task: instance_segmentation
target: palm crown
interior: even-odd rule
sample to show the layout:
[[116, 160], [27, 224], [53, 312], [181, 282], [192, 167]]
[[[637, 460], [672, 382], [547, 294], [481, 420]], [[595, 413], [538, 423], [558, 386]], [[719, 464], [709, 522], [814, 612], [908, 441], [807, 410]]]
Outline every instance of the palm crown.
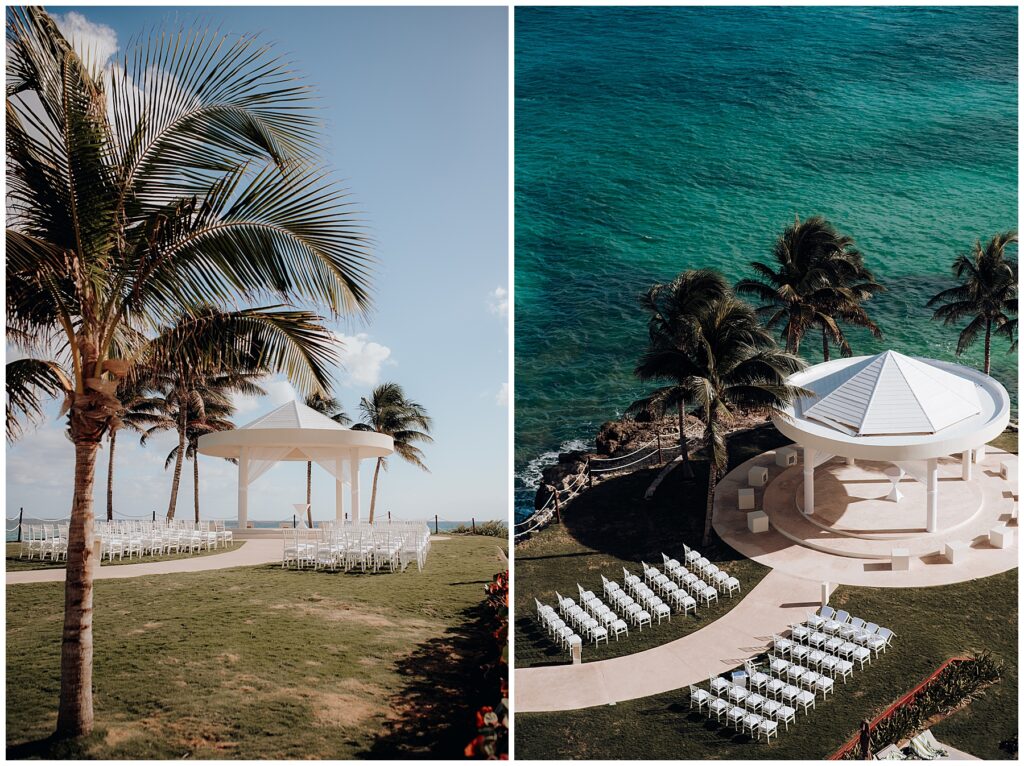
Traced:
[[984, 247], [977, 240], [969, 254], [961, 254], [954, 260], [953, 273], [961, 284], [942, 291], [935, 295], [926, 305], [935, 308], [934, 317], [949, 325], [970, 317], [970, 321], [960, 333], [956, 353], [963, 354], [984, 331], [984, 371], [989, 374], [991, 366], [991, 338], [993, 334], [1002, 335], [1011, 341], [1011, 351], [1016, 348], [1017, 311], [1018, 307], [1017, 260], [1006, 255], [1006, 247], [1019, 241], [1015, 230], [994, 235]]
[[755, 296], [762, 304], [758, 312], [770, 329], [778, 328], [789, 352], [798, 354], [801, 341], [808, 331], [816, 327], [821, 329], [823, 357], [828, 360], [831, 345], [835, 344], [846, 357], [852, 352], [841, 323], [860, 326], [880, 338], [882, 333], [860, 304], [883, 289], [864, 265], [863, 258], [850, 237], [840, 233], [820, 215], [802, 221], [798, 218], [776, 241], [773, 251], [774, 265], [754, 261], [751, 266], [758, 274], [757, 278], [740, 280], [736, 286], [738, 292]]
[[[374, 388], [369, 398], [363, 397], [359, 403], [363, 421], [352, 428], [359, 430], [371, 430], [391, 436], [394, 443], [394, 451], [404, 460], [424, 470], [428, 470], [423, 460], [423, 452], [415, 443], [429, 443], [433, 441], [429, 433], [433, 423], [423, 406], [407, 398], [401, 386], [389, 381]], [[370, 522], [374, 520], [376, 492], [380, 469], [387, 466], [386, 458], [378, 458], [375, 468], [370, 510]]]

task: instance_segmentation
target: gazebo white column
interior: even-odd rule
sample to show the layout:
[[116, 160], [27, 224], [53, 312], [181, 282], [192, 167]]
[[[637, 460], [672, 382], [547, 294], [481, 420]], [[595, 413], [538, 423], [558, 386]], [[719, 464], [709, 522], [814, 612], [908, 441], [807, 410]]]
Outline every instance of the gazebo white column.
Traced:
[[937, 531], [938, 509], [938, 462], [937, 458], [930, 458], [927, 462], [927, 523], [926, 528], [929, 533]]
[[813, 515], [814, 511], [814, 470], [817, 457], [817, 450], [812, 447], [805, 446], [803, 448], [803, 457], [804, 461], [803, 470], [803, 511], [805, 515]]
[[342, 468], [343, 464], [343, 460], [339, 457], [335, 462], [336, 492], [336, 521], [340, 522], [344, 522], [344, 494], [343, 490], [344, 486]]
[[962, 481], [971, 481], [972, 477], [972, 450], [964, 450], [961, 455], [962, 471]]
[[247, 525], [247, 515], [249, 460], [249, 449], [246, 447], [241, 447], [238, 465], [238, 490], [237, 509], [238, 525], [240, 529], [245, 529]]
[[354, 456], [349, 460], [350, 472], [351, 515], [353, 522], [358, 522], [360, 518], [359, 475], [359, 461], [358, 457]]

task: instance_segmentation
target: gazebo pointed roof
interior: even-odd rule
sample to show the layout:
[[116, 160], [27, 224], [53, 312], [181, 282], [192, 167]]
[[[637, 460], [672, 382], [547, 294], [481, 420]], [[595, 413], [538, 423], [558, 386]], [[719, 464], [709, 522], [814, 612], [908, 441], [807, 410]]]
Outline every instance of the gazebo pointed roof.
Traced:
[[247, 424], [238, 427], [238, 430], [249, 429], [310, 429], [351, 430], [313, 409], [293, 399], [267, 414]]
[[982, 410], [974, 382], [930, 364], [890, 350], [847, 367], [840, 374], [821, 379], [813, 389], [818, 398], [815, 403], [804, 410], [803, 416], [851, 435], [860, 436], [911, 434], [934, 434], [954, 424], [979, 414]]

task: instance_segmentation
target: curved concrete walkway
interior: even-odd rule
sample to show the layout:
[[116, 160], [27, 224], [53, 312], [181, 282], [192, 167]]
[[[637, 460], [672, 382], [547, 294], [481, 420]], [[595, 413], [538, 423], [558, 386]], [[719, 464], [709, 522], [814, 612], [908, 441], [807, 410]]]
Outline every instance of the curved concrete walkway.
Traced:
[[820, 605], [820, 583], [795, 577], [773, 570], [730, 611], [718, 620], [687, 636], [651, 649], [617, 658], [583, 664], [517, 669], [514, 674], [514, 709], [518, 712], [548, 712], [604, 705], [659, 694], [702, 682], [763, 652], [773, 633], [780, 633]]
[[[222, 553], [157, 562], [108, 566], [99, 566], [93, 579], [119, 579], [143, 576], [206, 571], [244, 566], [252, 566], [281, 561], [282, 544], [279, 538], [267, 539], [252, 539], [239, 543]], [[27, 570], [6, 573], [6, 585], [45, 582], [59, 582], [65, 580], [65, 569]]]

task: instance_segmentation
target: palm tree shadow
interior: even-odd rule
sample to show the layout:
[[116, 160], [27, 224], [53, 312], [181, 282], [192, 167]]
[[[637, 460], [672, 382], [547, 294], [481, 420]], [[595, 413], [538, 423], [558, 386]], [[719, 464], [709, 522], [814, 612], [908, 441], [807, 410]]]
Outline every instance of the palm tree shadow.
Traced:
[[498, 673], [488, 669], [496, 658], [492, 612], [484, 602], [462, 610], [457, 625], [449, 628], [443, 635], [421, 643], [395, 666], [398, 674], [405, 679], [405, 686], [388, 701], [398, 717], [387, 722], [372, 744], [357, 756], [362, 758], [383, 759], [462, 759], [465, 746], [476, 736], [475, 713], [483, 705], [495, 705], [500, 699], [500, 678]]

